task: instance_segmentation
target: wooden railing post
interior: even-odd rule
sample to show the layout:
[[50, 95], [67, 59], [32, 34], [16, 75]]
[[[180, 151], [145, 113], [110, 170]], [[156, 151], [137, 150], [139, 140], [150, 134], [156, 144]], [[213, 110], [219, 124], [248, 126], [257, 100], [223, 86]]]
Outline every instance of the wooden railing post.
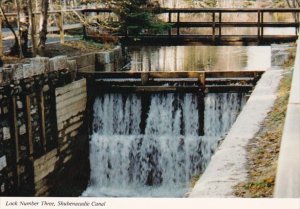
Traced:
[[299, 12], [296, 12], [295, 15], [295, 24], [296, 22], [295, 31], [295, 35], [298, 35], [299, 31], [299, 26], [300, 22], [299, 17]]
[[[172, 14], [170, 11], [168, 14], [168, 23], [171, 23], [172, 21]], [[170, 27], [170, 29], [168, 31], [168, 35], [171, 36], [172, 34], [172, 27]]]
[[213, 25], [212, 30], [212, 39], [214, 43], [215, 41], [215, 28], [216, 24], [215, 19], [215, 12], [212, 12], [212, 19], [213, 23], [212, 27]]
[[61, 12], [59, 14], [59, 23], [60, 37], [60, 43], [63, 44], [64, 44], [64, 14], [62, 9]]
[[179, 27], [180, 19], [180, 12], [177, 12], [177, 36], [181, 35], [180, 34], [180, 25]]
[[222, 24], [221, 26], [222, 22], [222, 13], [220, 10], [219, 15], [219, 39], [221, 39], [222, 33]]
[[261, 11], [261, 24], [260, 22], [261, 28], [261, 39], [263, 39], [264, 33], [264, 24], [263, 26], [264, 18], [264, 13], [265, 12]]
[[260, 30], [261, 16], [260, 10], [258, 10], [257, 17], [258, 18], [257, 21], [257, 39], [259, 42], [260, 38]]

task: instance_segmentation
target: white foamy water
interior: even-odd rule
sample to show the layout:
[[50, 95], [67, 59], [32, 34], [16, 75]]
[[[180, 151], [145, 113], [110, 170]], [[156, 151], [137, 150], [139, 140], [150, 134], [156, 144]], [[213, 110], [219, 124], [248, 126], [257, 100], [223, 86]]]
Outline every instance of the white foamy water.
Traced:
[[90, 161], [91, 169], [90, 184], [82, 196], [137, 197], [182, 197], [188, 190], [191, 177], [200, 173], [205, 168], [218, 144], [229, 129], [245, 101], [240, 94], [209, 94], [205, 97], [204, 126], [205, 136], [199, 136], [200, 121], [199, 116], [204, 113], [198, 113], [199, 98], [193, 94], [178, 95], [180, 94], [152, 94], [146, 121], [145, 130], [141, 130], [140, 124], [142, 120], [141, 97], [134, 95], [126, 96], [118, 94], [106, 94], [96, 99], [94, 106], [94, 132], [91, 138], [90, 147]]

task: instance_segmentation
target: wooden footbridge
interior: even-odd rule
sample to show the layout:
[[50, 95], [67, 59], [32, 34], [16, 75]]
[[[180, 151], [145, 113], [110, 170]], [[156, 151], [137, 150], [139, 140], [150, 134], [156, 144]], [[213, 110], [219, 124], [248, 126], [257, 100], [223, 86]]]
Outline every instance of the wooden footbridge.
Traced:
[[[273, 43], [291, 42], [296, 41], [299, 27], [299, 17], [300, 9], [264, 9], [218, 8], [208, 9], [204, 8], [198, 9], [184, 9], [161, 9], [158, 14], [165, 21], [171, 24], [171, 29], [159, 35], [146, 32], [138, 37], [127, 34], [115, 34], [121, 37], [123, 42], [129, 44], [160, 44], [174, 45], [191, 43], [221, 45], [267, 45]], [[109, 9], [86, 9], [81, 12], [86, 16], [94, 14], [107, 14], [107, 17], [112, 18], [113, 12]], [[283, 35], [282, 33], [272, 34], [266, 32], [269, 28], [276, 29], [283, 29], [284, 31], [288, 28], [293, 30], [289, 34]], [[234, 29], [240, 34], [232, 34], [224, 33], [228, 28]], [[93, 34], [89, 34], [85, 27], [85, 36], [92, 38], [97, 38]], [[193, 33], [187, 34], [185, 30], [198, 29], [197, 34]], [[246, 15], [251, 16], [251, 19], [247, 20], [241, 15]], [[251, 33], [249, 31], [241, 32], [242, 28], [250, 29]], [[283, 14], [288, 17], [285, 21], [281, 18]]]

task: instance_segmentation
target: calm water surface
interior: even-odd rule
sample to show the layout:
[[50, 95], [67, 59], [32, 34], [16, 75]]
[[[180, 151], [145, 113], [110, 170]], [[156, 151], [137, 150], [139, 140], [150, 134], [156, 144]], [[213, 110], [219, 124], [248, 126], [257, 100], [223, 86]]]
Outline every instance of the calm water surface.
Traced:
[[194, 46], [146, 46], [144, 47], [130, 47], [129, 49], [132, 61], [131, 62], [131, 71], [198, 71], [202, 70], [209, 71], [216, 71], [247, 70], [265, 70], [271, 67], [271, 46]]

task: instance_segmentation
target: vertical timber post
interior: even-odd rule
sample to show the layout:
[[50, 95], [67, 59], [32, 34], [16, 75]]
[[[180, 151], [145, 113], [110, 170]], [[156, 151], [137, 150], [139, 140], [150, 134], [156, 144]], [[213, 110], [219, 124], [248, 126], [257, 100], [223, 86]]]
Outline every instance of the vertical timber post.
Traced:
[[215, 28], [216, 24], [215, 19], [215, 12], [212, 12], [212, 19], [213, 23], [212, 28], [212, 41], [215, 42]]
[[2, 58], [3, 54], [3, 45], [2, 30], [2, 16], [0, 16], [0, 60]]
[[[86, 39], [87, 37], [87, 32], [86, 25], [87, 24], [83, 23], [83, 39]], [[83, 10], [82, 13], [85, 20], [86, 18], [86, 12]]]
[[180, 19], [180, 12], [177, 12], [177, 36], [181, 35], [180, 34], [180, 25], [179, 27]]
[[27, 175], [28, 173], [29, 182], [25, 185], [21, 185], [21, 187], [25, 186], [26, 190], [30, 190], [26, 192], [29, 192], [33, 194], [35, 193], [34, 176], [34, 154], [33, 135], [32, 131], [31, 112], [31, 95], [26, 95], [25, 98], [25, 106], [26, 118], [26, 122], [28, 142], [28, 148], [29, 152], [28, 161], [27, 169], [28, 167]]
[[11, 104], [12, 112], [13, 130], [13, 137], [15, 140], [15, 152], [16, 168], [16, 172], [17, 188], [20, 188], [21, 184], [20, 175], [20, 157], [19, 140], [19, 132], [17, 116], [17, 110], [16, 99], [16, 95], [12, 96]]
[[265, 12], [261, 11], [261, 24], [260, 22], [261, 28], [261, 39], [263, 39], [264, 33], [264, 24], [263, 26], [264, 18], [264, 13]]
[[198, 132], [199, 136], [203, 136], [205, 134], [204, 131], [204, 125], [205, 117], [204, 119], [205, 107], [204, 101], [205, 93], [204, 95], [205, 87], [205, 72], [200, 72], [198, 76], [199, 87], [199, 91], [197, 96], [198, 102], [198, 112], [199, 124], [199, 128]]
[[47, 148], [46, 139], [45, 122], [45, 110], [44, 101], [43, 90], [42, 90], [37, 93], [38, 97], [38, 108], [40, 117], [41, 131], [42, 147], [44, 152], [46, 152], [46, 146]]
[[219, 38], [221, 41], [222, 31], [222, 24], [221, 26], [222, 22], [222, 13], [220, 10], [219, 15]]
[[260, 39], [260, 29], [261, 15], [260, 10], [258, 10], [257, 17], [257, 41], [261, 40]]
[[26, 115], [27, 129], [28, 142], [29, 150], [29, 156], [30, 160], [33, 160], [33, 138], [32, 131], [31, 114], [31, 97], [30, 95], [26, 95], [25, 98]]
[[[169, 10], [168, 17], [168, 23], [171, 23], [172, 21], [172, 15], [170, 14], [172, 14]], [[168, 31], [168, 35], [171, 36], [172, 34], [172, 27], [171, 29], [172, 25]]]
[[60, 38], [60, 43], [63, 44], [64, 44], [64, 14], [62, 9], [59, 14], [59, 22]]
[[151, 94], [147, 92], [143, 92], [139, 95], [141, 95], [141, 115], [140, 130], [142, 134], [145, 134], [146, 127], [147, 121], [146, 121], [148, 114], [150, 106], [150, 104]]
[[141, 81], [142, 85], [146, 85], [148, 83], [149, 79], [149, 73], [145, 72], [142, 72], [141, 75]]

